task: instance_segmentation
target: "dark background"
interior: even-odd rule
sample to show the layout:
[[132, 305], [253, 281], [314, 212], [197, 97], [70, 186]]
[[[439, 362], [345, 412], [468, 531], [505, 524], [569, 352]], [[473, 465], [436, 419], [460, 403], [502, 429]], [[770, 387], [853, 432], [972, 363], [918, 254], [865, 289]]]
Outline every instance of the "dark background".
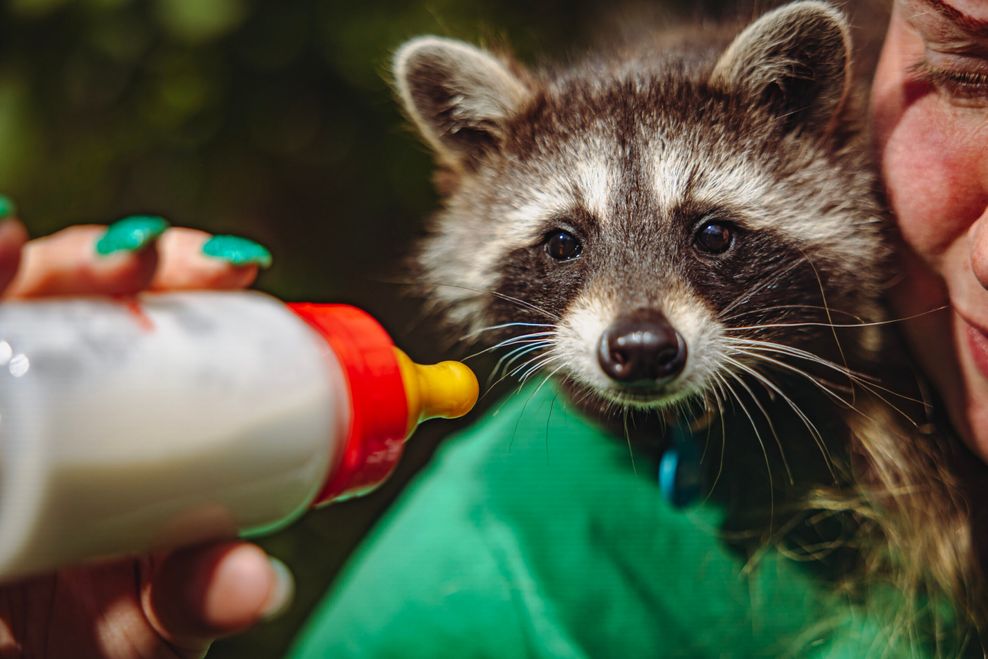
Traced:
[[[536, 56], [563, 57], [607, 36], [620, 19], [661, 23], [676, 14], [749, 18], [775, 2], [658, 0], [617, 10], [589, 0], [377, 2], [326, 0], [0, 0], [0, 192], [14, 198], [32, 235], [41, 235], [78, 222], [104, 223], [131, 213], [161, 213], [174, 223], [252, 237], [273, 249], [275, 265], [261, 276], [258, 287], [285, 299], [352, 302], [376, 315], [415, 359], [432, 360], [444, 357], [435, 326], [420, 312], [420, 303], [398, 281], [408, 278], [402, 263], [436, 201], [430, 182], [430, 156], [404, 123], [387, 83], [389, 55], [403, 40], [421, 33], [443, 34], [481, 43], [508, 43], [524, 62]], [[280, 656], [353, 547], [413, 473], [429, 459], [439, 439], [456, 424], [429, 424], [417, 434], [396, 477], [375, 495], [312, 513], [288, 530], [260, 542], [270, 553], [285, 560], [294, 571], [298, 589], [293, 607], [284, 617], [237, 638], [216, 643], [209, 658]]]

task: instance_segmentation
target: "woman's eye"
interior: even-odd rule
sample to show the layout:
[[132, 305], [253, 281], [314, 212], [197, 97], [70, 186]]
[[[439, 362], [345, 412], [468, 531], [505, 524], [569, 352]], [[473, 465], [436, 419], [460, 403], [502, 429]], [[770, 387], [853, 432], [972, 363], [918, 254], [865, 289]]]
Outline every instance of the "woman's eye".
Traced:
[[545, 249], [547, 254], [556, 261], [568, 261], [576, 258], [582, 253], [582, 245], [579, 239], [569, 232], [561, 230], [556, 230], [547, 235], [545, 243]]
[[716, 221], [708, 221], [701, 226], [695, 235], [694, 240], [694, 245], [701, 251], [712, 254], [721, 254], [727, 251], [733, 245], [734, 239], [734, 232], [732, 228], [728, 223]]
[[975, 69], [946, 67], [934, 64], [927, 58], [913, 65], [910, 70], [926, 83], [930, 84], [952, 99], [960, 101], [972, 101], [981, 104], [988, 100], [988, 71], [983, 64]]

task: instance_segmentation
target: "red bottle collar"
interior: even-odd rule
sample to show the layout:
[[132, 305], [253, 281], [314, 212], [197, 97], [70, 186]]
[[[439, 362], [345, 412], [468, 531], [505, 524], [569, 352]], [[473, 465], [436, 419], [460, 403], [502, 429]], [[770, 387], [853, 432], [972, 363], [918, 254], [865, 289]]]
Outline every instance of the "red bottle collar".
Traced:
[[313, 506], [366, 493], [381, 484], [393, 471], [402, 453], [404, 441], [408, 433], [408, 406], [403, 382], [391, 339], [377, 321], [363, 311], [348, 305], [297, 303], [288, 305], [289, 309], [305, 321], [328, 342], [342, 367], [348, 383], [351, 417], [347, 438], [339, 460], [331, 466], [324, 486], [314, 501]]

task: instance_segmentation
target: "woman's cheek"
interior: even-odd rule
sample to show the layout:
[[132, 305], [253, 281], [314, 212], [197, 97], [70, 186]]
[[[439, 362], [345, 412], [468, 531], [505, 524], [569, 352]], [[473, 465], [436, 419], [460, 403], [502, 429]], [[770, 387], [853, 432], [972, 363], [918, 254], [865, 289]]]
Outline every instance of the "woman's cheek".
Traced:
[[929, 93], [905, 108], [895, 128], [889, 133], [882, 157], [883, 171], [890, 202], [895, 211], [904, 240], [930, 265], [936, 268], [939, 256], [964, 233], [980, 214], [977, 203], [973, 203], [972, 187], [978, 178], [979, 161], [955, 129], [943, 130], [950, 124], [935, 94]]

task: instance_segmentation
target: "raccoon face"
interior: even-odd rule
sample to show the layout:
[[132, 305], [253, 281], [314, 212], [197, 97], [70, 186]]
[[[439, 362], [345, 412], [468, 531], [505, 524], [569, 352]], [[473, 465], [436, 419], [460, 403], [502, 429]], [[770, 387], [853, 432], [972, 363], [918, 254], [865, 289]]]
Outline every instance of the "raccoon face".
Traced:
[[874, 348], [875, 334], [860, 330], [838, 339], [836, 326], [877, 319], [883, 247], [880, 214], [861, 139], [849, 120], [849, 51], [847, 26], [841, 14], [822, 2], [799, 2], [766, 14], [723, 48], [676, 52], [639, 52], [633, 59], [592, 61], [558, 73], [529, 73], [516, 64], [463, 43], [435, 37], [417, 38], [395, 54], [395, 81], [406, 110], [437, 155], [445, 198], [419, 259], [426, 285], [451, 318], [482, 337], [496, 337], [506, 352], [500, 365], [525, 377], [538, 373], [559, 375], [582, 394], [624, 407], [653, 408], [765, 381], [764, 370], [803, 372], [810, 361], [820, 368]]

